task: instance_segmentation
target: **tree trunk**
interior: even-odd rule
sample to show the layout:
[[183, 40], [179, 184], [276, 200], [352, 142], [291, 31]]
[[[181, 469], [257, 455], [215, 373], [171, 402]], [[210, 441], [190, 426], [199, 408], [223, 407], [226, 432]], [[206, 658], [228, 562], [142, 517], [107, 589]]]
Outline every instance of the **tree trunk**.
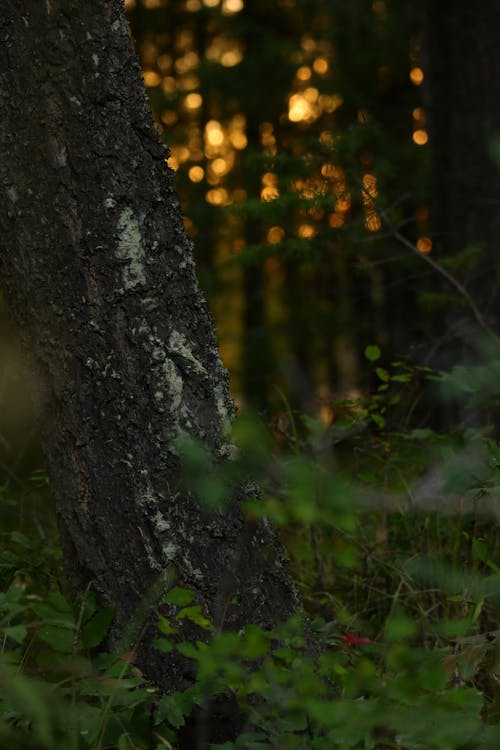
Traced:
[[483, 313], [494, 323], [499, 321], [498, 297], [500, 226], [500, 169], [492, 155], [493, 139], [500, 136], [500, 47], [498, 43], [498, 30], [500, 26], [500, 4], [495, 0], [471, 3], [466, 0], [442, 0], [428, 4], [428, 40], [431, 143], [434, 157], [434, 228], [438, 254], [455, 255], [471, 244], [482, 246], [483, 256], [468, 275], [467, 286]]
[[91, 582], [102, 601], [116, 603], [112, 642], [116, 645], [148, 593], [149, 618], [139, 650], [139, 664], [147, 675], [166, 690], [175, 689], [191, 678], [179, 657], [157, 653], [152, 645], [155, 616], [151, 603], [170, 583], [196, 590], [198, 601], [217, 627], [239, 628], [248, 621], [268, 627], [297, 609], [297, 600], [285, 569], [283, 552], [265, 523], [249, 524], [236, 503], [212, 516], [203, 513], [195, 499], [179, 489], [175, 439], [181, 430], [201, 440], [222, 459], [227, 451], [223, 428], [234, 411], [207, 307], [195, 280], [190, 239], [186, 237], [165, 149], [154, 129], [120, 0], [4, 0], [0, 22], [0, 179], [1, 275], [11, 309], [20, 328], [29, 362], [39, 381], [38, 402], [62, 538], [73, 579], [80, 588]]

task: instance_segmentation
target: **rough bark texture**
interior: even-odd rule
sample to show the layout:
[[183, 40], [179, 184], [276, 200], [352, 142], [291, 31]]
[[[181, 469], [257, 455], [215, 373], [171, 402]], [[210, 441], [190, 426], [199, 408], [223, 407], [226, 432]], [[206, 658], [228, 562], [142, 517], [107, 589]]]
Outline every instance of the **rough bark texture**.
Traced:
[[[11, 309], [21, 329], [30, 364], [39, 379], [39, 406], [62, 536], [74, 578], [81, 587], [91, 580], [102, 601], [117, 604], [114, 641], [122, 635], [147, 593], [157, 597], [164, 578], [197, 591], [199, 601], [216, 625], [234, 628], [251, 621], [267, 627], [291, 613], [298, 605], [284, 566], [283, 553], [266, 524], [249, 525], [236, 507], [209, 517], [177, 486], [178, 464], [173, 444], [180, 429], [202, 440], [222, 457], [225, 452], [223, 428], [233, 411], [225, 370], [220, 362], [211, 320], [195, 279], [190, 240], [186, 237], [165, 150], [154, 128], [120, 0], [4, 0], [0, 22], [0, 183], [1, 275]], [[140, 664], [148, 675], [167, 690], [183, 685], [185, 664], [150, 647], [151, 629], [140, 648]]]
[[434, 158], [434, 183], [436, 187], [434, 206], [434, 227], [437, 249], [447, 254], [456, 254], [471, 244], [481, 244], [485, 259], [471, 271], [467, 284], [477, 303], [492, 322], [499, 323], [498, 286], [500, 263], [500, 170], [491, 153], [492, 140], [500, 136], [500, 46], [498, 42], [498, 31], [500, 27], [500, 3], [496, 0], [485, 0], [475, 3], [464, 0], [431, 0], [428, 4], [428, 77], [429, 81], [431, 141]]

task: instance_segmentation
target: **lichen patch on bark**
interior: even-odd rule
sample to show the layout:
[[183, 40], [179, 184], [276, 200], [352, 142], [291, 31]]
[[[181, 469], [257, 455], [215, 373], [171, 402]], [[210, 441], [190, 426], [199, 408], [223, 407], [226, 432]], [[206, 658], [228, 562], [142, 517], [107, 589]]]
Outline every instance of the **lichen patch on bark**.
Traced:
[[144, 266], [145, 254], [139, 220], [131, 208], [127, 207], [122, 210], [119, 217], [117, 225], [118, 235], [118, 241], [116, 249], [116, 255], [120, 260], [125, 262], [122, 273], [123, 284], [124, 289], [128, 291], [134, 289], [139, 285], [145, 285], [146, 279]]

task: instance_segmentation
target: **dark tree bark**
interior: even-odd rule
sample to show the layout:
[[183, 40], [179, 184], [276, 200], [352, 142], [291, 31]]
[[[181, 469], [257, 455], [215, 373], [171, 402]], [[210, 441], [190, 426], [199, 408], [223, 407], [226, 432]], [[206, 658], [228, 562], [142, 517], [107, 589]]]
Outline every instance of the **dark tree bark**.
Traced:
[[[283, 552], [265, 522], [253, 525], [245, 520], [236, 501], [213, 516], [204, 515], [194, 498], [179, 490], [174, 441], [180, 430], [202, 440], [222, 461], [227, 451], [223, 428], [234, 411], [224, 369], [219, 358], [211, 320], [194, 275], [191, 244], [185, 233], [165, 149], [154, 129], [120, 0], [5, 0], [0, 19], [0, 179], [1, 276], [13, 314], [21, 330], [27, 358], [39, 381], [38, 402], [62, 537], [73, 578], [80, 588], [91, 582], [103, 602], [115, 602], [117, 609], [112, 638], [117, 643], [149, 591], [153, 600], [170, 581], [192, 589], [216, 626], [237, 628], [250, 621], [266, 627], [294, 612], [298, 604], [284, 565]], [[138, 653], [144, 673], [168, 690], [185, 683], [184, 663], [156, 652], [151, 645], [155, 613]]]
[[434, 163], [434, 228], [438, 253], [456, 254], [471, 244], [480, 244], [483, 250], [483, 258], [469, 275], [467, 286], [483, 313], [493, 322], [499, 323], [498, 286], [500, 263], [500, 170], [491, 153], [492, 140], [500, 136], [500, 46], [497, 41], [500, 24], [500, 4], [495, 0], [471, 3], [466, 0], [432, 0], [428, 5], [428, 77], [429, 81], [431, 140]]

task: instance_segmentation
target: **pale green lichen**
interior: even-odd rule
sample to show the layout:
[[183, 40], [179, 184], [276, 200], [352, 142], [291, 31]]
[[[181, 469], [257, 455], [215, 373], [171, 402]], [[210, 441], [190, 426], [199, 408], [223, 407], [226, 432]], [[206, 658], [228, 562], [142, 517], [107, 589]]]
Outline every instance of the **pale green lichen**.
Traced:
[[[175, 364], [169, 356], [164, 342], [153, 332], [144, 318], [137, 329], [139, 334], [145, 337], [153, 365], [152, 370], [154, 389], [154, 396], [157, 403], [167, 403], [169, 411], [174, 419], [174, 424], [177, 428], [182, 411], [183, 387], [183, 380]], [[163, 411], [163, 406], [158, 408]]]
[[156, 559], [151, 545], [147, 539], [143, 530], [140, 526], [139, 528], [139, 532], [142, 538], [143, 545], [147, 556], [150, 567], [154, 570], [163, 570], [163, 565], [160, 561]]
[[164, 382], [170, 398], [171, 411], [174, 416], [178, 416], [180, 407], [182, 402], [183, 390], [183, 383], [182, 378], [178, 373], [176, 366], [171, 360], [165, 359], [161, 369], [164, 376]]
[[152, 519], [153, 524], [159, 532], [164, 532], [170, 530], [170, 523], [159, 510]]
[[129, 290], [133, 289], [139, 285], [144, 285], [146, 281], [144, 267], [145, 256], [140, 227], [138, 219], [130, 208], [126, 206], [121, 213], [118, 220], [117, 226], [119, 238], [116, 251], [117, 256], [120, 260], [127, 261], [123, 269], [123, 283], [125, 290]]
[[173, 542], [169, 542], [162, 545], [162, 550], [165, 564], [172, 562], [175, 558], [178, 552], [178, 547]]
[[229, 422], [229, 416], [227, 397], [225, 389], [223, 383], [218, 383], [214, 389], [215, 403], [217, 412], [223, 424], [224, 425]]
[[207, 375], [206, 370], [199, 360], [196, 359], [191, 350], [185, 337], [179, 331], [172, 331], [171, 336], [170, 334], [168, 347], [170, 352], [179, 355], [192, 365], [192, 367], [197, 374], [203, 375]]

